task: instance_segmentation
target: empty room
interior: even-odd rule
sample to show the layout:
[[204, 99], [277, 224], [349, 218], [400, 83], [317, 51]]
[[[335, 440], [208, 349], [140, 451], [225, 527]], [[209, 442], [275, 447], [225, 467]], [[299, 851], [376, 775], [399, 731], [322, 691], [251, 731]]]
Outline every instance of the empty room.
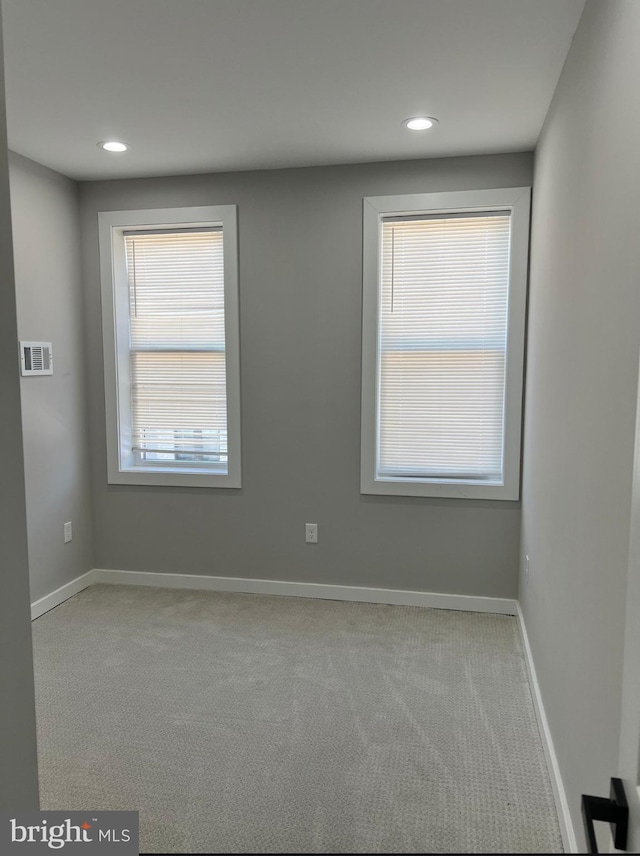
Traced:
[[461, 853], [640, 852], [640, 249], [640, 1], [632, 0], [0, 0], [0, 448], [0, 853]]

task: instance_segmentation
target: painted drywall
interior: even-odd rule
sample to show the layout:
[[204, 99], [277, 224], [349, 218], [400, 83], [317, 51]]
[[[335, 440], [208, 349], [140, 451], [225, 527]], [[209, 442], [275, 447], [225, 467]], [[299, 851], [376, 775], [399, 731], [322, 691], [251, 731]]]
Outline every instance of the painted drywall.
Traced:
[[[33, 602], [94, 567], [84, 347], [78, 199], [77, 183], [16, 154], [10, 153], [9, 161], [19, 339], [53, 342], [54, 376], [22, 378], [21, 385], [31, 590]], [[63, 527], [67, 520], [72, 522], [73, 540], [64, 544]]]
[[[362, 200], [364, 196], [530, 185], [532, 164], [531, 153], [348, 166], [82, 183], [80, 188], [91, 423], [96, 562], [102, 568], [223, 575], [511, 597], [517, 590], [520, 503], [362, 496], [359, 491], [362, 250]], [[243, 488], [235, 491], [107, 485], [97, 223], [99, 211], [237, 203], [239, 214]], [[304, 522], [318, 523], [319, 544], [304, 544]]]
[[2, 452], [2, 477], [0, 481], [0, 699], [0, 810], [38, 809], [38, 793], [33, 672], [29, 602], [29, 579], [23, 453], [17, 349], [17, 330], [11, 228], [11, 220], [4, 94], [1, 22], [0, 23], [0, 400], [2, 404], [0, 423], [0, 448]]
[[[640, 335], [640, 257], [638, 252], [640, 180], [638, 149], [640, 134], [637, 87], [640, 76], [640, 4], [633, 0], [590, 0], [575, 36], [535, 154], [525, 418], [523, 512], [520, 596], [542, 693], [575, 826], [581, 839], [580, 793], [608, 794], [609, 777], [617, 774], [625, 600]], [[531, 559], [528, 580], [524, 570], [524, 555]]]

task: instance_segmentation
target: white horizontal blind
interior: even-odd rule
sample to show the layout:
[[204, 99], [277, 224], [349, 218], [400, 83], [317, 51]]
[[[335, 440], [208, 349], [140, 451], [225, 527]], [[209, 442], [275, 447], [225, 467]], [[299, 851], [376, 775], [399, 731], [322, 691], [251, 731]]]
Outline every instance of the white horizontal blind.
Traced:
[[129, 292], [131, 407], [131, 447], [139, 465], [190, 466], [226, 470], [227, 452], [226, 368], [225, 355], [223, 235], [221, 228], [124, 232]]
[[381, 272], [378, 309], [379, 331], [377, 378], [378, 429], [377, 434], [377, 478], [411, 478], [498, 483], [503, 481], [504, 409], [509, 283], [510, 215], [509, 211], [383, 218], [381, 228]]

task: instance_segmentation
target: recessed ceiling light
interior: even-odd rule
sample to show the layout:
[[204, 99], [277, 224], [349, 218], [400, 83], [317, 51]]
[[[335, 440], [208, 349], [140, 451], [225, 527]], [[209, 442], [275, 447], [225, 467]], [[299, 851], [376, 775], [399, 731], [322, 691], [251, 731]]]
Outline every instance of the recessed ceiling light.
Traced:
[[97, 146], [102, 149], [109, 152], [115, 152], [117, 153], [127, 151], [130, 147], [129, 145], [119, 141], [111, 140], [113, 141], [102, 141], [97, 143]]
[[426, 130], [437, 124], [438, 120], [432, 117], [426, 117], [422, 116], [420, 117], [414, 117], [404, 120], [403, 124], [409, 129], [417, 131]]

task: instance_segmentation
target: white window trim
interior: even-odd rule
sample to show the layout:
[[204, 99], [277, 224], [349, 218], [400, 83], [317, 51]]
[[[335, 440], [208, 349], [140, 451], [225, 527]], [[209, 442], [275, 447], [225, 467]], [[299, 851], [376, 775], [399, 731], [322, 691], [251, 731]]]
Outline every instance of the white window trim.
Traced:
[[[174, 486], [217, 488], [241, 488], [240, 376], [237, 216], [237, 205], [215, 206], [102, 212], [98, 214], [101, 270], [101, 282], [107, 445], [108, 483], [115, 484]], [[165, 471], [177, 467], [129, 469], [122, 465], [123, 447], [121, 432], [131, 422], [127, 412], [129, 398], [127, 392], [129, 366], [128, 292], [123, 231], [137, 228], [180, 228], [189, 227], [223, 226], [226, 378], [228, 450], [228, 473], [199, 472], [197, 467], [181, 469], [175, 472]]]
[[[363, 198], [363, 307], [361, 442], [361, 494], [512, 500], [519, 500], [523, 378], [530, 205], [530, 187], [373, 197]], [[498, 485], [440, 481], [436, 479], [382, 479], [376, 477], [377, 425], [378, 300], [381, 220], [383, 216], [423, 213], [445, 213], [483, 211], [511, 210], [511, 239], [504, 425], [504, 482]]]

